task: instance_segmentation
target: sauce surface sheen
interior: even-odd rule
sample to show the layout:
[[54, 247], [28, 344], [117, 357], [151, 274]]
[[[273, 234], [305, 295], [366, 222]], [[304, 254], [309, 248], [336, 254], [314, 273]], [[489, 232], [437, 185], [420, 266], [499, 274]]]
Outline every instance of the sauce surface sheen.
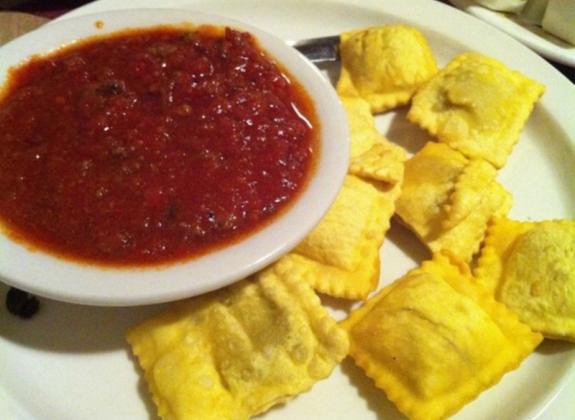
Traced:
[[313, 105], [304, 90], [264, 54], [250, 34], [202, 26], [193, 30], [165, 28], [131, 31], [69, 47], [45, 57], [37, 57], [12, 72], [0, 102], [0, 219], [16, 239], [70, 259], [106, 265], [146, 265], [171, 262], [196, 256], [232, 242], [260, 228], [289, 205], [303, 188], [312, 168], [318, 133]]

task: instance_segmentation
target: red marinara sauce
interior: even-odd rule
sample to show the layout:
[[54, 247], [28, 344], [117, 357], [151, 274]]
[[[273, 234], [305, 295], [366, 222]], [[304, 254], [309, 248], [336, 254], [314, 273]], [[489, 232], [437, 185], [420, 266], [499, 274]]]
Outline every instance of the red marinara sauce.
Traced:
[[313, 105], [307, 93], [263, 52], [249, 33], [207, 26], [189, 30], [165, 27], [124, 32], [108, 37], [89, 40], [47, 56], [35, 58], [12, 71], [0, 104], [0, 221], [16, 239], [43, 250], [78, 261], [117, 266], [134, 266], [169, 263], [193, 257], [233, 242], [258, 229], [292, 203], [313, 170], [319, 132]]

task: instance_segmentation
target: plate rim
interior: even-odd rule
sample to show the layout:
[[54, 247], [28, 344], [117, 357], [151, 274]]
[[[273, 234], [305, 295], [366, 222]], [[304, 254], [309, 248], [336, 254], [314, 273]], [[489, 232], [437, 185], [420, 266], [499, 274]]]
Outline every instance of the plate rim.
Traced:
[[[568, 66], [575, 68], [575, 46], [567, 48], [557, 45], [541, 36], [538, 35], [519, 23], [506, 17], [504, 13], [493, 11], [476, 4], [471, 0], [448, 0], [453, 6], [492, 25], [499, 30], [531, 48], [547, 58]], [[554, 37], [551, 33], [549, 37]]]

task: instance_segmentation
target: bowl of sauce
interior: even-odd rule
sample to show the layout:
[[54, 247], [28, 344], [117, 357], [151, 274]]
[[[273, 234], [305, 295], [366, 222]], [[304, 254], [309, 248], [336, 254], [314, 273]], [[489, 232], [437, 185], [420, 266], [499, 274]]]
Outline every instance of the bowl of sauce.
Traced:
[[36, 294], [70, 302], [98, 305], [135, 305], [163, 302], [201, 294], [237, 281], [268, 265], [295, 246], [319, 221], [334, 200], [347, 169], [348, 149], [346, 118], [334, 90], [318, 70], [284, 42], [253, 27], [221, 17], [179, 10], [158, 9], [111, 12], [53, 22], [1, 48], [0, 72], [0, 277], [4, 282]]

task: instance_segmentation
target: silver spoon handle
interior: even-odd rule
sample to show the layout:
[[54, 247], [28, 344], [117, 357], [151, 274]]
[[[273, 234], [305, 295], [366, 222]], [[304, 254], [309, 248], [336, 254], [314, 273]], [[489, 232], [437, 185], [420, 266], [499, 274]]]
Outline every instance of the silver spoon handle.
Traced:
[[309, 39], [293, 42], [287, 42], [296, 49], [312, 62], [315, 63], [330, 62], [339, 61], [340, 58], [339, 51], [340, 36], [330, 36], [318, 38]]

